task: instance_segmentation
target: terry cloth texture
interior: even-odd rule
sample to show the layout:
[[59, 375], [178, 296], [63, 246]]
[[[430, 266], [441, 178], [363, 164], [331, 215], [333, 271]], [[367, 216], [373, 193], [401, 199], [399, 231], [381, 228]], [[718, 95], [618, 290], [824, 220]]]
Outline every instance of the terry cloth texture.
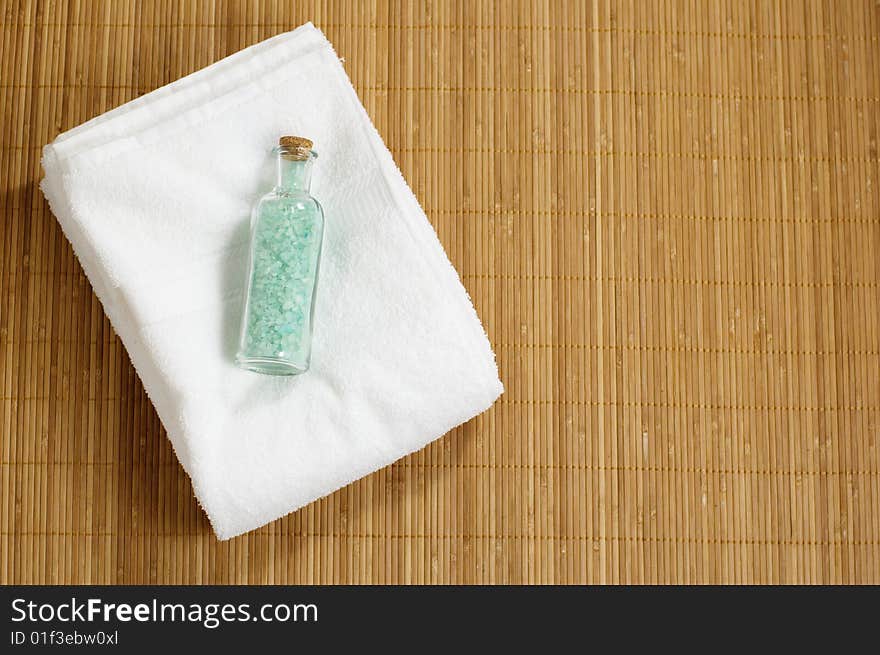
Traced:
[[[502, 391], [493, 352], [470, 300], [435, 233], [369, 119], [329, 42], [309, 23], [292, 32], [273, 37], [70, 130], [45, 147], [43, 191], [134, 364], [218, 537], [225, 540], [274, 520], [416, 450], [489, 407]], [[240, 370], [234, 364], [245, 278], [251, 206], [271, 187], [274, 162], [269, 152], [283, 133], [311, 137], [319, 154], [312, 187], [327, 216], [316, 311], [312, 366], [306, 375], [281, 379]]]

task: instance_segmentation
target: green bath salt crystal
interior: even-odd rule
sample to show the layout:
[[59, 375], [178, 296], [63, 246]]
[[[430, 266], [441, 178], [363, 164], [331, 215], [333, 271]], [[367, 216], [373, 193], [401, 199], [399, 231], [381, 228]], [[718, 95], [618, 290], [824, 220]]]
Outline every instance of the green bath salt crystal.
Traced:
[[248, 285], [245, 299], [237, 363], [243, 368], [266, 374], [293, 375], [307, 371], [310, 361], [313, 317], [324, 222], [322, 207], [309, 194], [312, 165], [317, 156], [311, 149], [312, 141], [299, 137], [282, 137], [277, 149], [278, 175], [276, 187], [260, 200], [253, 212]]

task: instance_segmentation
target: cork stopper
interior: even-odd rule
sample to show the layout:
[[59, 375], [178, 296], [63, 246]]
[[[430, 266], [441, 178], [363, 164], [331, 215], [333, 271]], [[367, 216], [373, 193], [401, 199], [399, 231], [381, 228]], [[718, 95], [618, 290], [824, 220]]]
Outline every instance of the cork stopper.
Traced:
[[282, 154], [283, 157], [290, 160], [308, 160], [313, 143], [312, 141], [306, 138], [297, 136], [281, 136], [279, 139], [279, 145], [284, 151]]

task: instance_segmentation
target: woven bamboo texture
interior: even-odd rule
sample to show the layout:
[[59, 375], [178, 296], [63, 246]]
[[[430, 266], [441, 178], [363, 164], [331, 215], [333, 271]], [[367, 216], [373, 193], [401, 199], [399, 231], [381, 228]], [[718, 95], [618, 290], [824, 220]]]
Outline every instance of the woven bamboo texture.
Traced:
[[[880, 151], [880, 7], [874, 2], [657, 0], [495, 3], [30, 1], [3, 3], [0, 42], [0, 186], [0, 583], [880, 583]], [[64, 130], [307, 19], [317, 23], [335, 45], [360, 96], [423, 206], [489, 330], [507, 391], [493, 408], [429, 447], [253, 534], [217, 543], [127, 356], [38, 188], [40, 147]]]

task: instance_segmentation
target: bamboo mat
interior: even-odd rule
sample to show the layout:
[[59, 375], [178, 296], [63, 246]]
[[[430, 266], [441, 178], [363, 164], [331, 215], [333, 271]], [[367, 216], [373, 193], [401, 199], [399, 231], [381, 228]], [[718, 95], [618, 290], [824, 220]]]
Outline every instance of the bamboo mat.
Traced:
[[[880, 167], [880, 7], [875, 2], [637, 1], [484, 3], [280, 2], [4, 2], [0, 80], [2, 119], [0, 288], [0, 583], [402, 583], [747, 582], [880, 583]], [[223, 544], [216, 541], [123, 348], [38, 189], [40, 147], [68, 128], [223, 57], [311, 18], [333, 41], [363, 102], [423, 205], [488, 328], [507, 390], [495, 407], [426, 449], [265, 528]]]

